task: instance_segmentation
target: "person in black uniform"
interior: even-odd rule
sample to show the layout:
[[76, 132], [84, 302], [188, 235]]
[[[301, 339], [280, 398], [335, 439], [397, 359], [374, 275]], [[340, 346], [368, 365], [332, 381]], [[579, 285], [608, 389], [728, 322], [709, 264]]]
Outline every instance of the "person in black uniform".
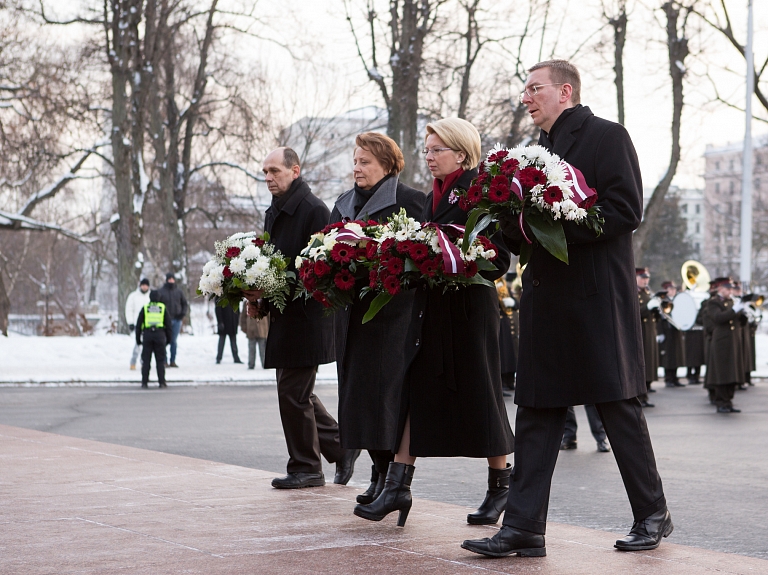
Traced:
[[636, 280], [641, 322], [641, 328], [645, 369], [645, 377], [647, 393], [637, 396], [643, 408], [655, 407], [648, 399], [648, 393], [654, 392], [651, 386], [658, 376], [659, 360], [659, 346], [657, 340], [658, 333], [657, 329], [660, 316], [658, 300], [653, 300], [648, 286], [650, 281], [650, 274], [647, 268], [636, 268]]
[[513, 321], [513, 314], [518, 305], [516, 299], [510, 295], [505, 279], [500, 278], [495, 281], [499, 303], [500, 325], [499, 338], [503, 397], [511, 397], [514, 389], [514, 381], [517, 364], [517, 351], [515, 341], [515, 331]]
[[[737, 388], [742, 391], [747, 389], [747, 384], [751, 379], [751, 372], [754, 368], [753, 347], [751, 343], [751, 331], [750, 322], [747, 314], [743, 312], [739, 314], [738, 329], [739, 338], [744, 374]], [[743, 299], [742, 286], [740, 281], [736, 280], [732, 282], [732, 297], [735, 305], [741, 303], [743, 308], [746, 302]]]
[[[289, 299], [282, 313], [272, 305], [264, 306], [271, 316], [266, 348], [264, 368], [276, 368], [278, 403], [289, 457], [286, 476], [274, 479], [271, 486], [281, 489], [293, 489], [325, 485], [321, 459], [321, 453], [330, 463], [337, 462], [334, 483], [346, 484], [351, 477], [358, 452], [341, 448], [337, 423], [314, 393], [315, 382], [318, 365], [335, 361], [333, 318], [324, 315], [322, 305], [315, 300]], [[312, 234], [327, 225], [330, 213], [324, 202], [312, 194], [310, 187], [302, 178], [298, 155], [291, 148], [279, 148], [266, 155], [263, 170], [268, 188], [273, 197], [265, 216], [265, 230], [270, 236], [270, 241], [288, 260], [288, 271], [295, 271], [295, 259], [308, 243]], [[249, 301], [247, 312], [252, 318], [262, 315], [261, 293], [250, 289], [243, 294]]]
[[[521, 99], [541, 131], [539, 143], [582, 171], [587, 184], [598, 192], [597, 204], [605, 221], [601, 237], [585, 226], [564, 222], [562, 227], [568, 241], [569, 266], [535, 243], [523, 276], [523, 290], [520, 305], [520, 350], [516, 387], [515, 464], [502, 529], [492, 538], [464, 541], [462, 548], [495, 558], [509, 555], [546, 556], [545, 535], [550, 486], [569, 405], [595, 404], [605, 427], [633, 510], [634, 523], [629, 535], [615, 542], [616, 549], [627, 551], [654, 549], [673, 529], [639, 396], [647, 391], [631, 237], [642, 217], [642, 185], [638, 160], [630, 138], [623, 126], [595, 117], [589, 108], [580, 105], [580, 78], [577, 68], [565, 60], [552, 60], [532, 66]], [[501, 225], [511, 251], [519, 253], [523, 239], [518, 218], [502, 218]]]
[[143, 345], [142, 352], [142, 388], [148, 388], [148, 384], [151, 359], [154, 353], [158, 380], [160, 388], [166, 388], [165, 371], [166, 343], [171, 340], [172, 332], [171, 317], [165, 304], [159, 301], [160, 297], [158, 290], [151, 290], [150, 295], [150, 301], [141, 310], [136, 321], [136, 345]]
[[240, 312], [233, 310], [231, 306], [224, 307], [216, 306], [215, 313], [217, 320], [218, 335], [219, 335], [216, 363], [220, 364], [222, 359], [226, 338], [229, 337], [232, 355], [235, 363], [242, 363], [239, 357], [236, 337], [238, 328], [239, 318]]
[[[686, 384], [679, 381], [677, 374], [677, 369], [686, 365], [684, 337], [683, 333], [669, 321], [666, 317], [662, 316], [660, 322], [661, 333], [664, 337], [660, 347], [660, 362], [665, 374], [665, 387], [685, 387]], [[662, 289], [666, 291], [666, 295], [661, 297], [666, 301], [672, 303], [677, 293], [677, 287], [673, 281], [666, 281], [661, 284]]]
[[[389, 464], [394, 458], [392, 447], [396, 441], [398, 416], [404, 372], [404, 341], [410, 321], [414, 295], [414, 289], [397, 294], [370, 322], [363, 324], [362, 320], [373, 298], [373, 293], [334, 314], [339, 400], [339, 428], [341, 445], [346, 449], [367, 449], [373, 462], [370, 486], [365, 492], [357, 496], [357, 503], [369, 504], [377, 498], [383, 488]], [[426, 199], [424, 192], [408, 187], [397, 179], [404, 166], [403, 155], [395, 141], [383, 134], [368, 131], [357, 136], [353, 160], [354, 188], [340, 195], [331, 213], [330, 223], [337, 223], [345, 218], [382, 221], [404, 208], [409, 217], [419, 219]]]
[[713, 388], [718, 413], [740, 413], [739, 409], [734, 408], [732, 402], [736, 386], [742, 381], [744, 372], [742, 355], [740, 347], [739, 318], [743, 303], [735, 304], [731, 297], [732, 284], [728, 277], [720, 277], [713, 280], [713, 285], [718, 294], [707, 301], [707, 317], [712, 327], [712, 333], [707, 360], [706, 385]]

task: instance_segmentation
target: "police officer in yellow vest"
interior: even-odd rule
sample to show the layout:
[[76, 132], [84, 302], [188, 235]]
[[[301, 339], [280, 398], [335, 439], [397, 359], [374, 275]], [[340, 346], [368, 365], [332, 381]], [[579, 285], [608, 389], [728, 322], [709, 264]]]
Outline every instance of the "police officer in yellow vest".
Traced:
[[140, 311], [136, 324], [136, 340], [138, 345], [142, 345], [142, 333], [143, 335], [142, 364], [142, 388], [148, 388], [148, 383], [151, 359], [153, 352], [155, 357], [159, 387], [163, 388], [167, 387], [165, 380], [165, 364], [166, 344], [171, 340], [172, 330], [170, 317], [165, 305], [159, 301], [159, 294], [158, 290], [151, 290], [150, 295], [150, 301]]

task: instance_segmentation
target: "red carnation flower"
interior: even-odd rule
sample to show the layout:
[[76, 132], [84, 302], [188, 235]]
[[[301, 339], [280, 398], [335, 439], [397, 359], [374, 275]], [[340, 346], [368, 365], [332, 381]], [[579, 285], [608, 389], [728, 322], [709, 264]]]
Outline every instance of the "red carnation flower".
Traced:
[[[579, 207], [580, 207], [586, 210], [590, 209], [597, 201], [598, 197], [596, 192], [595, 194], [585, 199]], [[594, 188], [593, 191], [595, 191]]]
[[396, 275], [402, 272], [404, 268], [403, 260], [399, 258], [393, 257], [388, 259], [385, 265], [388, 272], [392, 274]]
[[339, 263], [348, 263], [353, 258], [354, 254], [354, 248], [348, 245], [341, 242], [337, 242], [334, 246], [331, 251], [331, 258], [335, 261]]
[[334, 282], [337, 287], [342, 290], [348, 290], [353, 288], [355, 283], [355, 278], [349, 271], [345, 269], [335, 275]]
[[378, 245], [376, 241], [368, 241], [368, 242], [365, 248], [365, 256], [368, 260], [372, 260], [376, 257]]
[[233, 246], [227, 249], [225, 256], [228, 258], [232, 258], [236, 257], [241, 253], [241, 249], [237, 247]]
[[543, 199], [547, 204], [552, 205], [556, 202], [562, 201], [563, 197], [562, 191], [559, 187], [555, 186], [550, 186], [544, 190], [543, 195]]
[[475, 261], [466, 261], [465, 264], [465, 276], [469, 278], [474, 277], [478, 272], [478, 267]]
[[331, 267], [325, 260], [319, 260], [314, 263], [314, 274], [319, 278], [320, 278], [331, 272]]
[[263, 239], [259, 238], [256, 238], [252, 240], [252, 243], [257, 247], [261, 247], [266, 243]]
[[502, 164], [501, 169], [502, 174], [508, 177], [512, 177], [515, 173], [519, 167], [519, 162], [514, 159], [509, 159]]
[[378, 276], [377, 272], [375, 270], [371, 270], [369, 273], [369, 287], [373, 289], [376, 287]]
[[400, 242], [396, 245], [396, 248], [397, 252], [403, 254], [408, 253], [411, 247], [414, 243], [413, 241], [409, 240], [405, 240]]
[[518, 178], [522, 186], [529, 189], [537, 185], [542, 185], [546, 184], [546, 175], [540, 170], [534, 167], [530, 166], [519, 171]]
[[425, 260], [419, 264], [419, 269], [422, 275], [429, 277], [434, 277], [439, 268], [437, 258], [431, 258]]
[[324, 293], [318, 290], [313, 292], [312, 297], [316, 300], [320, 302], [323, 306], [327, 308], [331, 306], [330, 302]]
[[413, 242], [409, 252], [410, 257], [417, 263], [422, 261], [429, 256], [429, 248], [424, 244], [416, 242]]
[[399, 281], [396, 276], [389, 276], [383, 280], [383, 286], [390, 295], [395, 295], [400, 292], [401, 286]]

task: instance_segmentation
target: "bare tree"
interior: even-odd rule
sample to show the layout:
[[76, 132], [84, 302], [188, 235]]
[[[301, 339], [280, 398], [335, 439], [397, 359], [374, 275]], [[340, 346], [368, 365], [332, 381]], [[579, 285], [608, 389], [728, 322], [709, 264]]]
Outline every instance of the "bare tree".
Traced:
[[642, 261], [644, 252], [648, 245], [649, 233], [663, 208], [665, 197], [677, 170], [681, 155], [680, 135], [681, 131], [681, 121], [684, 102], [683, 94], [684, 82], [687, 70], [685, 61], [689, 54], [689, 41], [687, 35], [688, 18], [693, 11], [695, 1], [688, 5], [673, 1], [666, 1], [661, 8], [665, 17], [669, 71], [672, 87], [672, 104], [673, 104], [671, 129], [672, 141], [669, 165], [666, 172], [656, 186], [646, 207], [643, 220], [633, 236], [633, 245], [636, 261]]
[[627, 26], [628, 22], [627, 9], [627, 0], [615, 0], [615, 6], [611, 9], [607, 8], [604, 1], [602, 5], [603, 17], [613, 30], [614, 66], [615, 79], [618, 116], [618, 122], [623, 125], [625, 121], [624, 92], [624, 49], [626, 41]]

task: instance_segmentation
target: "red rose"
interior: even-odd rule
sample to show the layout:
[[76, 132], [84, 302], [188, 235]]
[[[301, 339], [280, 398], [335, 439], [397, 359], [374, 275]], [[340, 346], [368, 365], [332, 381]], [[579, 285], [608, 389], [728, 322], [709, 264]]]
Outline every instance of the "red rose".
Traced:
[[563, 197], [562, 191], [559, 187], [555, 186], [550, 186], [544, 190], [543, 195], [543, 199], [547, 204], [552, 205], [556, 202], [562, 201]]
[[225, 256], [228, 258], [232, 258], [236, 257], [241, 253], [241, 249], [237, 247], [233, 246], [227, 249]]
[[371, 270], [369, 273], [369, 287], [373, 289], [376, 287], [378, 276], [377, 272], [375, 270]]
[[353, 288], [355, 283], [355, 278], [349, 271], [345, 269], [335, 275], [334, 282], [337, 287], [342, 290], [348, 290]]
[[512, 177], [515, 173], [519, 167], [519, 163], [516, 159], [511, 159], [504, 162], [501, 167], [501, 173], [508, 177]]
[[586, 210], [590, 209], [597, 201], [598, 197], [596, 192], [595, 194], [585, 199], [579, 207], [580, 207]]
[[391, 257], [393, 258], [388, 259], [385, 265], [388, 272], [392, 274], [396, 275], [402, 272], [404, 268], [403, 260], [395, 257]]
[[234, 275], [232, 271], [230, 270], [229, 266], [225, 266], [223, 270], [223, 274], [225, 278], [230, 278]]
[[341, 242], [337, 242], [334, 246], [331, 251], [331, 258], [335, 261], [339, 263], [348, 263], [353, 258], [354, 254], [354, 248], [348, 245]]
[[262, 239], [260, 238], [256, 238], [252, 240], [252, 243], [257, 247], [262, 247], [265, 243], [266, 242]]
[[425, 260], [419, 264], [419, 269], [422, 275], [429, 277], [434, 277], [439, 268], [439, 265], [436, 258], [430, 258]]
[[372, 260], [376, 258], [378, 245], [376, 241], [368, 241], [365, 250], [365, 256], [368, 260]]
[[478, 267], [475, 261], [466, 261], [465, 264], [465, 276], [469, 278], [474, 277], [478, 272]]
[[314, 263], [314, 273], [318, 278], [322, 277], [331, 272], [331, 267], [325, 260], [319, 260]]
[[496, 203], [507, 201], [510, 197], [509, 181], [508, 181], [507, 177], [499, 175], [494, 177], [491, 182], [488, 191], [488, 199]]
[[383, 286], [390, 295], [395, 295], [400, 292], [401, 287], [400, 283], [396, 276], [390, 276], [385, 278], [383, 282]]
[[409, 252], [410, 257], [417, 263], [422, 261], [429, 256], [429, 248], [424, 244], [416, 242], [413, 242]]
[[301, 280], [304, 286], [307, 291], [311, 291], [314, 290], [317, 284], [317, 279], [314, 275], [308, 274]]
[[534, 167], [530, 166], [519, 171], [518, 178], [522, 186], [529, 189], [537, 185], [546, 185], [546, 175], [540, 170]]
[[331, 306], [331, 305], [325, 294], [322, 292], [317, 290], [313, 292], [312, 297], [316, 300], [320, 302], [323, 306], [327, 308]]
[[396, 249], [398, 253], [404, 254], [409, 252], [410, 248], [413, 244], [414, 242], [410, 240], [405, 240], [400, 242], [396, 245]]

